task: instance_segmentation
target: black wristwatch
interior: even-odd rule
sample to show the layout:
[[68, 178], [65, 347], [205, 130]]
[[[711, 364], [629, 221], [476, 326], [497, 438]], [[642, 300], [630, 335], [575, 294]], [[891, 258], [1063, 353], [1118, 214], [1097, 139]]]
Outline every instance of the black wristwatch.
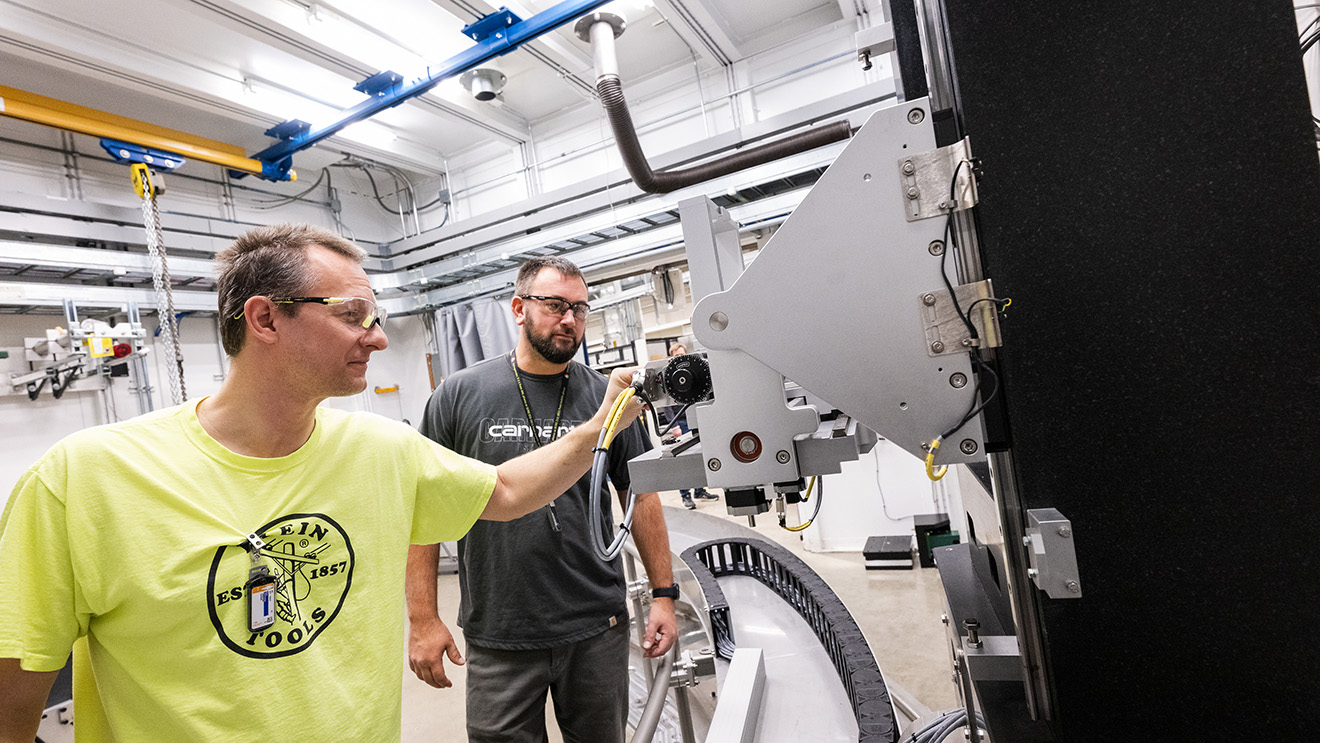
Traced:
[[677, 583], [667, 587], [653, 588], [651, 594], [653, 598], [668, 598], [673, 600], [677, 600], [679, 596], [679, 588]]

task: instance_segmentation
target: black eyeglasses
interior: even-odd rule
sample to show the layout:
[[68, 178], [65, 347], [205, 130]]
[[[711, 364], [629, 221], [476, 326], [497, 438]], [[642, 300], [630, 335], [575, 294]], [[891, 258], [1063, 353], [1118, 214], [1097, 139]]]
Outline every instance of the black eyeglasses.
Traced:
[[570, 309], [577, 320], [585, 319], [590, 310], [590, 305], [586, 302], [573, 302], [561, 297], [529, 295], [519, 295], [519, 298], [535, 300], [541, 303], [542, 309], [552, 315], [561, 316]]
[[[368, 330], [378, 322], [383, 328], [388, 314], [384, 308], [379, 308], [372, 300], [355, 297], [289, 297], [281, 298], [271, 297], [270, 301], [281, 304], [296, 303], [311, 303], [329, 306], [342, 321], [349, 325], [362, 330]], [[244, 312], [239, 312], [233, 319], [240, 319]]]

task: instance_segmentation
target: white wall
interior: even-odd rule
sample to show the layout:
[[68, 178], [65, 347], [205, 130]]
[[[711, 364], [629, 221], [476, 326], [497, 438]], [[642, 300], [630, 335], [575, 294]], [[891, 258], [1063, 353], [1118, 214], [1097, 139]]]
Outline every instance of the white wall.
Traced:
[[[924, 462], [886, 440], [881, 440], [870, 453], [862, 455], [858, 461], [843, 463], [841, 474], [824, 476], [824, 495], [819, 516], [813, 525], [803, 532], [804, 546], [811, 551], [861, 551], [868, 537], [913, 534], [913, 516], [921, 514], [948, 513], [953, 529], [965, 534], [963, 510], [955, 478], [947, 477], [934, 484], [927, 478]], [[800, 506], [801, 518], [809, 518], [813, 507], [810, 503]]]

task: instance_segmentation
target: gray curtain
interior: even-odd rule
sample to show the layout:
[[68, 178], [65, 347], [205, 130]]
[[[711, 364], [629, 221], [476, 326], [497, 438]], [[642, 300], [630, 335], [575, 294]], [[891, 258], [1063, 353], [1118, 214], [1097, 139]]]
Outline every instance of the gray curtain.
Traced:
[[437, 351], [440, 359], [441, 373], [444, 377], [484, 359], [506, 353], [516, 346], [519, 329], [513, 318], [508, 299], [485, 298], [440, 309], [435, 313]]

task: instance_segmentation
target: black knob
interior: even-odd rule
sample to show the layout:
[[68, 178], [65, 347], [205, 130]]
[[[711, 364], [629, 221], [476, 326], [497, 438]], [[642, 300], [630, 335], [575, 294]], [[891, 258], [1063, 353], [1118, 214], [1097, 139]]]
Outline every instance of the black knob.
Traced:
[[679, 404], [692, 404], [707, 399], [711, 391], [711, 381], [709, 365], [703, 357], [694, 353], [673, 358], [666, 367], [663, 379], [664, 390]]

